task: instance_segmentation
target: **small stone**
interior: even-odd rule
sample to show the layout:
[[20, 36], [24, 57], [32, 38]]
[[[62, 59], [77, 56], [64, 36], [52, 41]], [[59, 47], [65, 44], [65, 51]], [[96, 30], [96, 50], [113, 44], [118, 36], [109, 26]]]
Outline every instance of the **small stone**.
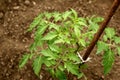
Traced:
[[101, 76], [102, 79], [104, 79], [104, 76]]
[[25, 38], [21, 41], [23, 42], [27, 42], [28, 40], [29, 39]]
[[25, 4], [28, 5], [30, 5], [30, 1], [29, 0], [25, 0]]
[[0, 19], [3, 18], [4, 15], [3, 12], [0, 12]]
[[40, 76], [40, 80], [43, 80], [43, 76], [41, 74]]
[[17, 10], [21, 7], [18, 6], [13, 7], [14, 10]]
[[33, 3], [32, 1], [33, 5], [36, 5], [36, 2], [33, 1]]

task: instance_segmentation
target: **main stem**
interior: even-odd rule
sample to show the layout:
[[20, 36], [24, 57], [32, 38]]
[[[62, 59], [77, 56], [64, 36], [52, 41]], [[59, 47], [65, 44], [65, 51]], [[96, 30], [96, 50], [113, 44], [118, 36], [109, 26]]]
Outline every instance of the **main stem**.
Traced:
[[119, 6], [120, 4], [120, 0], [114, 0], [114, 1], [110, 10], [105, 19], [101, 25], [97, 32], [94, 36], [94, 37], [86, 51], [84, 57], [83, 55], [83, 60], [86, 60], [89, 56], [95, 45], [103, 32], [106, 27], [106, 26], [109, 22], [111, 18], [112, 17]]

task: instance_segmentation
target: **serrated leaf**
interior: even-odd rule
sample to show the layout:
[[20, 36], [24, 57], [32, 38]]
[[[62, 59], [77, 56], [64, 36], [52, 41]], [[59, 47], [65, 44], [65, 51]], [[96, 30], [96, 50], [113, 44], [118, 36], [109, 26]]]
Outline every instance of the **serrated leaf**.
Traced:
[[32, 52], [29, 57], [29, 59], [33, 59], [32, 58], [34, 55]]
[[67, 12], [64, 12], [62, 16], [65, 21], [71, 14], [71, 12], [69, 11], [65, 11]]
[[48, 25], [44, 23], [44, 24], [39, 25], [35, 34], [35, 35], [39, 35], [37, 34], [42, 35], [48, 27]]
[[77, 12], [73, 9], [71, 9], [71, 10], [73, 14], [75, 19], [79, 16], [78, 15]]
[[62, 39], [58, 39], [56, 40], [55, 40], [54, 44], [60, 43], [64, 43], [65, 41]]
[[49, 47], [51, 50], [52, 51], [59, 53], [60, 52], [60, 48], [56, 45], [54, 44], [50, 44]]
[[62, 17], [60, 13], [58, 12], [54, 12], [53, 15], [55, 23], [56, 22], [62, 20]]
[[77, 76], [78, 79], [82, 78], [84, 75], [81, 71]]
[[59, 65], [58, 68], [62, 71], [66, 70], [65, 69], [63, 65]]
[[52, 16], [52, 14], [47, 12], [44, 13], [46, 18], [49, 20]]
[[98, 54], [102, 52], [103, 51], [107, 51], [109, 48], [107, 44], [101, 41], [100, 41], [98, 42], [97, 43], [97, 53], [95, 54]]
[[118, 44], [120, 43], [120, 37], [114, 37], [114, 41], [117, 45]]
[[86, 43], [84, 39], [79, 39], [79, 44], [81, 44], [84, 48], [86, 45]]
[[33, 62], [33, 68], [34, 72], [38, 77], [39, 75], [39, 73], [41, 69], [42, 63], [43, 65], [43, 60], [41, 56], [39, 56], [35, 58]]
[[43, 14], [41, 14], [37, 17], [36, 17], [30, 25], [29, 29], [26, 31], [30, 31], [39, 24], [42, 18]]
[[80, 31], [78, 26], [74, 26], [74, 30], [75, 34], [78, 39], [80, 38]]
[[67, 80], [66, 76], [64, 72], [58, 69], [57, 68], [55, 73], [57, 74], [55, 74], [58, 79], [61, 80]]
[[30, 56], [30, 54], [27, 54], [23, 55], [23, 56], [19, 63], [19, 68], [22, 68], [27, 62]]
[[43, 63], [48, 67], [49, 67], [56, 64], [56, 61], [54, 60], [48, 60], [47, 57], [44, 57], [43, 59]]
[[111, 39], [115, 36], [115, 32], [114, 28], [106, 28], [105, 31], [106, 34], [105, 35], [110, 39]]
[[58, 55], [57, 54], [52, 52], [50, 49], [45, 49], [47, 50], [42, 50], [41, 53], [45, 56], [49, 58], [49, 60], [56, 59], [58, 58]]
[[105, 34], [103, 37], [104, 42], [105, 41], [107, 41], [107, 36]]
[[75, 23], [81, 26], [87, 26], [87, 22], [86, 22], [85, 18], [81, 18], [83, 17], [79, 18], [78, 17], [78, 21], [79, 22]]
[[47, 69], [52, 76], [53, 77], [55, 77], [55, 70], [51, 68], [49, 68]]
[[78, 54], [70, 53], [68, 54], [68, 58], [74, 62], [78, 62], [77, 63], [79, 62], [80, 64], [80, 60], [78, 56], [76, 55]]
[[104, 53], [103, 60], [104, 72], [105, 75], [109, 73], [111, 69], [114, 62], [115, 55], [114, 55], [113, 51], [111, 51], [110, 49]]
[[75, 75], [78, 75], [79, 73], [78, 68], [79, 67], [71, 62], [67, 62], [69, 61], [65, 62], [64, 67], [65, 65], [65, 67], [68, 71], [69, 72], [70, 72]]
[[78, 67], [78, 65], [76, 65], [71, 62], [66, 62], [64, 66], [68, 71], [69, 72], [70, 72], [75, 75], [79, 78], [81, 78], [83, 75], [83, 73], [80, 73]]
[[93, 17], [92, 20], [93, 22], [98, 23], [103, 21], [105, 19], [101, 17]]
[[34, 41], [35, 39], [34, 43], [35, 47], [38, 46], [42, 46], [43, 42], [41, 39], [42, 39], [42, 34], [40, 32], [36, 32], [35, 34]]
[[57, 37], [57, 36], [56, 32], [50, 32], [40, 40], [51, 40], [56, 37]]
[[96, 32], [98, 30], [99, 26], [97, 23], [92, 22], [88, 23], [90, 24], [88, 29], [91, 31], [91, 30]]
[[49, 25], [49, 29], [54, 29], [58, 31], [59, 29], [59, 25], [53, 24], [55, 23], [50, 23]]
[[29, 48], [31, 52], [35, 50], [36, 50], [36, 43], [34, 41], [33, 45], [32, 43]]
[[117, 47], [118, 53], [119, 56], [120, 54], [120, 47]]

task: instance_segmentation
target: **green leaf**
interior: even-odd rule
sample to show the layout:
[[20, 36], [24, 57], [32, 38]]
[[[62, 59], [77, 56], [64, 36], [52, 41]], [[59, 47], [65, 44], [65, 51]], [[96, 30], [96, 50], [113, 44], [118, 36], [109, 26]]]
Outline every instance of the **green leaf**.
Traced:
[[104, 53], [103, 60], [104, 72], [105, 75], [110, 72], [111, 69], [114, 62], [115, 56], [112, 50], [109, 49], [109, 50]]
[[30, 25], [29, 29], [26, 31], [30, 31], [39, 24], [42, 18], [43, 14], [41, 14], [37, 17], [36, 17]]
[[107, 41], [107, 36], [105, 34], [103, 37], [104, 42], [105, 41]]
[[81, 44], [84, 48], [86, 45], [86, 43], [84, 39], [79, 39], [79, 44]]
[[82, 72], [77, 75], [79, 80], [81, 78], [84, 76], [84, 75]]
[[62, 19], [62, 17], [60, 13], [58, 12], [54, 12], [53, 14], [54, 20], [55, 22], [63, 20]]
[[66, 76], [64, 72], [58, 69], [56, 69], [56, 74], [55, 72], [56, 77], [60, 80], [67, 80]]
[[39, 56], [35, 58], [33, 62], [33, 68], [34, 72], [38, 77], [39, 75], [39, 73], [41, 69], [42, 63], [43, 65], [43, 60], [41, 56]]
[[42, 50], [41, 53], [45, 56], [49, 58], [49, 60], [56, 59], [58, 58], [58, 55], [57, 54], [52, 52], [50, 49], [45, 49], [47, 50]]
[[80, 26], [87, 26], [87, 23], [85, 18], [80, 17], [79, 19], [78, 17], [78, 22], [75, 24], [78, 24]]
[[59, 46], [58, 46], [54, 44], [50, 44], [49, 46], [50, 50], [58, 53], [60, 52], [60, 50]]
[[62, 39], [58, 39], [56, 40], [55, 40], [54, 44], [60, 43], [64, 43], [65, 41]]
[[80, 31], [78, 26], [74, 26], [74, 30], [75, 34], [78, 39], [80, 38]]
[[91, 30], [96, 32], [98, 30], [99, 26], [97, 23], [92, 22], [88, 23], [90, 24], [89, 27], [90, 32]]
[[44, 13], [46, 18], [49, 20], [52, 16], [52, 14], [47, 12]]
[[120, 47], [117, 47], [118, 53], [120, 56]]
[[73, 14], [75, 19], [79, 16], [78, 15], [77, 12], [73, 9], [71, 9], [71, 10]]
[[50, 68], [48, 70], [52, 76], [53, 77], [55, 77], [55, 70]]
[[42, 39], [42, 35], [41, 31], [37, 31], [35, 34], [34, 41], [35, 39], [34, 44], [35, 42], [35, 47], [38, 46], [42, 46], [43, 42], [41, 39]]
[[46, 57], [43, 58], [43, 63], [48, 67], [49, 67], [56, 64], [56, 61], [54, 60], [48, 60], [48, 58]]
[[120, 43], [120, 37], [114, 37], [114, 41], [117, 45], [118, 44]]
[[109, 48], [107, 44], [101, 41], [100, 41], [98, 42], [97, 43], [97, 53], [95, 54], [98, 54], [102, 52], [103, 51], [107, 51]]
[[59, 65], [58, 68], [62, 71], [66, 70], [65, 69], [63, 65]]
[[65, 21], [71, 14], [71, 11], [67, 11], [63, 13], [62, 16]]
[[35, 35], [39, 35], [37, 34], [42, 35], [48, 27], [48, 25], [44, 23], [44, 24], [39, 25], [35, 34]]
[[40, 35], [39, 36], [35, 36], [34, 40], [35, 38], [35, 42], [33, 43], [35, 43], [35, 47], [40, 46], [42, 46], [44, 41], [40, 39], [43, 37]]
[[49, 29], [54, 29], [58, 31], [59, 31], [59, 25], [53, 23], [49, 23]]
[[27, 62], [30, 56], [30, 54], [27, 54], [23, 55], [23, 56], [19, 63], [19, 68], [22, 68]]
[[106, 34], [105, 35], [110, 39], [111, 39], [115, 36], [115, 32], [114, 28], [106, 28], [105, 31]]
[[68, 71], [69, 72], [70, 72], [75, 75], [79, 75], [78, 66], [74, 64], [71, 62], [67, 62], [69, 61], [65, 62], [64, 67], [65, 65], [65, 67]]
[[67, 62], [69, 61], [65, 62], [64, 67], [68, 70], [66, 71], [70, 72], [75, 75], [79, 78], [81, 78], [83, 75], [83, 73], [80, 73], [79, 70], [78, 65], [76, 65], [71, 62]]
[[49, 32], [47, 35], [42, 38], [42, 40], [51, 40], [56, 37], [57, 37], [57, 36], [56, 32]]
[[92, 20], [93, 22], [98, 23], [103, 21], [105, 19], [101, 17], [93, 17]]
[[34, 41], [33, 45], [32, 43], [29, 48], [31, 52], [35, 50], [36, 50], [36, 43]]
[[68, 56], [68, 58], [74, 62], [79, 63], [80, 63], [80, 60], [77, 54], [73, 53], [69, 53]]

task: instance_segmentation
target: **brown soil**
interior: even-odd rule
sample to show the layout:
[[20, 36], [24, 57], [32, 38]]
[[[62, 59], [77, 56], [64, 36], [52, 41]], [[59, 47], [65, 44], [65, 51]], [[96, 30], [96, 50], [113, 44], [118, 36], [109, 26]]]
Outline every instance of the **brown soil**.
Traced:
[[[33, 72], [32, 68], [30, 64], [28, 64], [21, 70], [18, 69], [18, 64], [21, 57], [24, 53], [28, 51], [28, 48], [31, 43], [32, 43], [33, 39], [33, 33], [26, 33], [26, 31], [30, 24], [33, 20], [35, 16], [36, 16], [40, 13], [46, 11], [52, 12], [53, 11], [58, 11], [62, 12], [67, 10], [71, 8], [75, 9], [79, 14], [79, 16], [87, 16], [96, 15], [104, 17], [110, 8], [111, 4], [112, 4], [113, 0], [0, 0], [0, 80], [40, 80], [35, 74]], [[89, 67], [87, 68], [89, 69], [84, 70], [85, 75], [88, 80], [120, 80], [120, 70], [119, 65], [120, 67], [120, 61], [119, 63], [120, 56], [116, 56], [116, 58], [112, 71], [106, 76], [103, 75], [103, 68], [101, 64], [102, 57], [99, 55], [94, 55], [95, 53], [94, 51], [91, 56], [92, 60], [91, 62], [88, 62]], [[120, 37], [120, 8], [119, 8], [114, 16], [111, 21], [109, 25], [110, 27], [114, 27], [117, 31], [117, 32]], [[53, 80], [49, 75], [49, 73], [48, 73], [43, 70], [42, 73], [43, 78], [41, 80], [49, 80]], [[76, 80], [76, 78], [71, 77], [67, 80]], [[80, 80], [85, 80], [84, 78]]]

